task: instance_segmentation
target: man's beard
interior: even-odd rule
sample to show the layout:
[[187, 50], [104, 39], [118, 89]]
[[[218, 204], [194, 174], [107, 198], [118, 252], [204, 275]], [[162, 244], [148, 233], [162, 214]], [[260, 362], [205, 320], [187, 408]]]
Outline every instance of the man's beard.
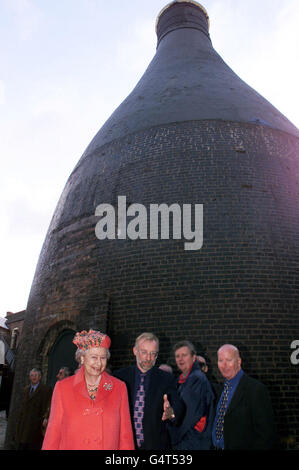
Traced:
[[152, 368], [155, 364], [155, 361], [139, 361], [139, 365], [142, 370], [146, 372]]

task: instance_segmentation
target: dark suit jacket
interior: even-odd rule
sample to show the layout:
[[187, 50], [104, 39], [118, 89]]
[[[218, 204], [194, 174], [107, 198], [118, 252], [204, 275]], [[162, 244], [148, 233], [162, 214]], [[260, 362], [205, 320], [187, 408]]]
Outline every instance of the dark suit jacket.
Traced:
[[[142, 448], [148, 450], [155, 450], [170, 449], [170, 442], [166, 424], [167, 423], [162, 421], [163, 409], [163, 395], [167, 393], [170, 403], [174, 410], [176, 418], [176, 423], [180, 423], [183, 418], [185, 409], [183, 402], [179, 398], [176, 388], [176, 378], [171, 374], [156, 367], [152, 367], [149, 385], [145, 398], [143, 423], [144, 441]], [[115, 371], [113, 375], [125, 382], [127, 386], [130, 408], [131, 418], [133, 424], [134, 408], [134, 401], [135, 379], [136, 366], [132, 366]], [[133, 428], [134, 431], [134, 423]]]
[[265, 449], [270, 449], [274, 448], [275, 442], [275, 431], [274, 416], [270, 398], [267, 388], [260, 382], [250, 377], [244, 373], [231, 400], [224, 418], [224, 450]]
[[50, 405], [51, 397], [51, 389], [40, 382], [36, 390], [29, 396], [30, 385], [27, 385], [24, 389], [22, 402], [19, 420], [17, 426], [17, 430], [16, 439], [18, 444], [29, 444], [36, 448], [40, 448], [43, 440], [42, 429], [42, 424], [45, 412]]

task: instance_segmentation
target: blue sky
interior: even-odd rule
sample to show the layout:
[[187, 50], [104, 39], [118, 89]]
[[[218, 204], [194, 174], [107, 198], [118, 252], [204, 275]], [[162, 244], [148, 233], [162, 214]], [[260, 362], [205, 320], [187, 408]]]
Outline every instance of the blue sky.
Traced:
[[[90, 141], [114, 110], [128, 95], [142, 75], [155, 53], [156, 44], [155, 23], [157, 15], [168, 2], [161, 0], [116, 0], [112, 1], [96, 0], [0, 0], [0, 154], [2, 170], [0, 174], [0, 256], [1, 261], [0, 284], [0, 316], [4, 317], [7, 311], [25, 310], [38, 257], [52, 216], [66, 180]], [[214, 48], [237, 74], [281, 111], [294, 124], [299, 128], [298, 88], [299, 74], [299, 0], [206, 0], [201, 2], [208, 12], [211, 24], [210, 33]]]

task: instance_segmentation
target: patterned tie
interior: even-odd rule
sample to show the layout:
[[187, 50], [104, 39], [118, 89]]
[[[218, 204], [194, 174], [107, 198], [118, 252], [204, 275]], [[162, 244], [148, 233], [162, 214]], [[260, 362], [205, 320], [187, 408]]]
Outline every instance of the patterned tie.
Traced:
[[228, 382], [225, 382], [224, 387], [222, 399], [220, 404], [218, 416], [216, 424], [216, 437], [218, 441], [222, 438], [223, 434], [224, 417], [226, 412], [228, 400], [228, 390], [229, 392]]
[[144, 382], [145, 374], [140, 374], [140, 383], [139, 388], [137, 391], [135, 403], [134, 414], [134, 423], [136, 434], [136, 438], [138, 447], [140, 447], [144, 439], [142, 422], [144, 411], [143, 413], [145, 395], [144, 386]]

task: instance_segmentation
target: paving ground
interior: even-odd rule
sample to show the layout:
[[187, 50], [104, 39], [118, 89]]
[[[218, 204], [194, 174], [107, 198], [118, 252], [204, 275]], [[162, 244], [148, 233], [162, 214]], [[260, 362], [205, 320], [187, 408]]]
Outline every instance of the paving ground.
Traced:
[[5, 438], [7, 423], [6, 417], [5, 410], [0, 412], [0, 450], [3, 450], [4, 446]]

